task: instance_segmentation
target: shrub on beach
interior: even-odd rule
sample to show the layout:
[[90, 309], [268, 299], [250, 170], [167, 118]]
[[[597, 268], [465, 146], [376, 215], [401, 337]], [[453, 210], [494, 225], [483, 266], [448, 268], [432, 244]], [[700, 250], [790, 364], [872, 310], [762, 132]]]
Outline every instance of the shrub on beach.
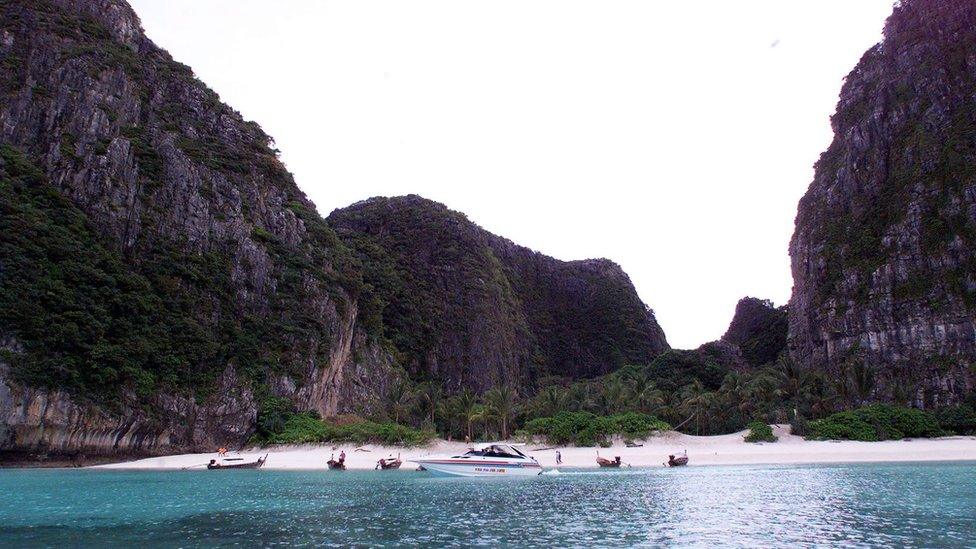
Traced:
[[544, 437], [551, 444], [574, 444], [578, 446], [592, 446], [609, 444], [609, 436], [620, 435], [630, 438], [645, 438], [655, 431], [670, 430], [671, 426], [653, 416], [634, 412], [605, 416], [598, 416], [589, 412], [571, 412], [565, 411], [549, 417], [536, 418], [526, 423], [524, 431], [529, 435]]
[[643, 439], [648, 437], [655, 431], [664, 431], [671, 430], [671, 426], [667, 423], [653, 416], [635, 412], [627, 412], [610, 416], [613, 426], [613, 434], [619, 434], [634, 439]]
[[749, 434], [745, 437], [745, 441], [750, 443], [765, 442], [775, 442], [779, 439], [774, 435], [771, 426], [761, 421], [753, 421], [748, 424]]
[[809, 439], [822, 439], [872, 441], [935, 437], [944, 434], [935, 418], [932, 414], [918, 409], [877, 404], [850, 411], [839, 412], [822, 419], [809, 422]]
[[260, 437], [254, 441], [264, 444], [292, 444], [330, 442], [341, 442], [361, 444], [372, 443], [390, 445], [417, 446], [425, 444], [434, 438], [434, 433], [426, 430], [419, 430], [389, 422], [381, 423], [365, 421], [341, 425], [326, 422], [313, 413], [298, 413], [290, 416], [285, 420], [281, 431]]
[[938, 409], [934, 413], [936, 418], [941, 428], [946, 431], [958, 435], [969, 435], [976, 434], [976, 410], [971, 406], [966, 404], [955, 406]]

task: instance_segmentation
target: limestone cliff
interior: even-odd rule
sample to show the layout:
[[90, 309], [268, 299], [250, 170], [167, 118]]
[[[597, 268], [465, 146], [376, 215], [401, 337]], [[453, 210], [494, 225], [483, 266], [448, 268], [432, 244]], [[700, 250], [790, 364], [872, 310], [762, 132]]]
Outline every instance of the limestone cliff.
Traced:
[[6, 341], [0, 360], [0, 423], [6, 424], [0, 446], [47, 446], [64, 449], [159, 451], [242, 441], [251, 430], [262, 399], [280, 395], [325, 415], [369, 408], [388, 377], [393, 358], [356, 326], [357, 297], [362, 281], [351, 257], [278, 160], [270, 138], [254, 123], [245, 121], [179, 63], [145, 37], [136, 14], [121, 0], [8, 0], [0, 3], [0, 114], [5, 225], [0, 290], [0, 337]]
[[747, 365], [755, 367], [773, 363], [787, 347], [788, 315], [786, 306], [776, 307], [770, 301], [746, 296], [738, 302], [731, 322], [726, 332], [721, 339], [721, 342], [734, 345], [739, 351]]
[[451, 391], [464, 387], [480, 391], [501, 383], [520, 386], [547, 372], [581, 378], [605, 373], [626, 362], [645, 362], [667, 346], [663, 333], [621, 269], [607, 260], [561, 263], [479, 230], [458, 214], [419, 199], [374, 217], [384, 203], [372, 201], [332, 215], [343, 231], [341, 239], [300, 190], [279, 160], [271, 140], [256, 123], [246, 121], [144, 34], [137, 16], [123, 0], [4, 0], [0, 2], [0, 434], [0, 450], [33, 453], [156, 453], [241, 444], [253, 431], [259, 412], [289, 406], [329, 416], [346, 412], [382, 416], [390, 387], [403, 376], [436, 381]]
[[441, 379], [451, 391], [463, 387], [483, 389], [508, 379], [524, 385], [541, 375], [556, 375], [576, 378], [603, 375], [625, 364], [645, 364], [669, 347], [652, 311], [641, 301], [623, 269], [608, 260], [561, 261], [539, 254], [481, 229], [463, 215], [440, 204], [415, 196], [374, 198], [334, 212], [327, 218], [346, 243], [359, 254], [377, 313], [389, 337], [403, 353], [403, 362], [414, 377]]
[[836, 136], [817, 164], [814, 181], [800, 203], [790, 250], [794, 287], [790, 308], [790, 350], [796, 363], [835, 372], [865, 363], [875, 372], [874, 398], [903, 400], [927, 407], [954, 401], [974, 388], [976, 353], [976, 109], [976, 4], [970, 0], [903, 0], [884, 26], [884, 40], [866, 53], [844, 83], [832, 125]]

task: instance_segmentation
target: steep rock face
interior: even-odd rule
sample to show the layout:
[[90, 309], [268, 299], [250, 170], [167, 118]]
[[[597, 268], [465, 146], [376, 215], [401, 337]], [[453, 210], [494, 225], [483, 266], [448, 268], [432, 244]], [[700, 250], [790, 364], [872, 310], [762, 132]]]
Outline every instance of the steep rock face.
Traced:
[[328, 415], [370, 407], [391, 373], [392, 358], [357, 323], [357, 298], [363, 284], [353, 258], [321, 218], [280, 163], [266, 133], [228, 107], [192, 74], [144, 36], [138, 18], [123, 0], [10, 0], [0, 3], [0, 160], [5, 230], [0, 268], [0, 338], [7, 342], [0, 357], [0, 423], [5, 424], [6, 447], [155, 451], [241, 442], [252, 427], [261, 400], [274, 395], [293, 399], [298, 407]]
[[254, 122], [246, 122], [180, 64], [146, 38], [134, 13], [123, 0], [8, 0], [0, 3], [0, 312], [0, 450], [38, 455], [66, 453], [156, 453], [239, 444], [250, 435], [263, 406], [278, 407], [285, 398], [300, 410], [315, 410], [326, 416], [344, 413], [376, 414], [405, 364], [416, 379], [435, 379], [451, 390], [528, 383], [537, 375], [593, 376], [627, 363], [645, 363], [667, 346], [662, 332], [620, 268], [605, 260], [563, 263], [529, 251], [479, 229], [459, 215], [416, 198], [412, 207], [392, 201], [389, 216], [360, 205], [333, 216], [343, 222], [344, 243], [319, 215], [278, 160], [270, 138]]
[[968, 0], [903, 0], [886, 23], [883, 42], [868, 51], [846, 79], [832, 123], [836, 138], [817, 164], [814, 181], [800, 203], [790, 250], [795, 287], [790, 305], [790, 345], [792, 356], [799, 364], [836, 371], [864, 362], [876, 371], [875, 398], [907, 400], [926, 407], [951, 402], [973, 389], [976, 358], [976, 113], [976, 4]]
[[788, 319], [787, 307], [776, 307], [769, 301], [746, 296], [737, 303], [733, 319], [720, 341], [736, 346], [747, 364], [755, 367], [774, 362], [787, 345]]
[[346, 243], [356, 251], [364, 265], [370, 292], [370, 316], [386, 328], [386, 335], [403, 352], [402, 361], [415, 378], [436, 378], [452, 391], [464, 386], [481, 390], [503, 381], [524, 384], [543, 374], [590, 378], [611, 371], [624, 364], [645, 364], [668, 347], [664, 334], [620, 267], [607, 260], [562, 262], [532, 251], [487, 232], [443, 205], [415, 196], [391, 198], [374, 198], [334, 212], [327, 219]]
[[531, 330], [537, 338], [543, 373], [576, 377], [593, 377], [607, 373], [625, 364], [646, 364], [670, 347], [653, 311], [640, 299], [629, 277], [619, 265], [607, 259], [593, 259], [563, 262], [514, 244], [508, 240], [492, 235], [491, 248], [502, 263], [513, 288], [521, 303]]

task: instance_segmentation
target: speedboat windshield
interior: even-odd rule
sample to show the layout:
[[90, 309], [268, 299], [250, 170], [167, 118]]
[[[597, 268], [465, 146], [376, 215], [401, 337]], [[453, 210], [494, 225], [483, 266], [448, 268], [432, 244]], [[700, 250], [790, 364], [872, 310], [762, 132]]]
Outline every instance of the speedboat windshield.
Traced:
[[465, 453], [464, 456], [477, 456], [503, 458], [528, 458], [525, 454], [510, 445], [498, 444], [490, 444], [474, 449], [472, 449]]

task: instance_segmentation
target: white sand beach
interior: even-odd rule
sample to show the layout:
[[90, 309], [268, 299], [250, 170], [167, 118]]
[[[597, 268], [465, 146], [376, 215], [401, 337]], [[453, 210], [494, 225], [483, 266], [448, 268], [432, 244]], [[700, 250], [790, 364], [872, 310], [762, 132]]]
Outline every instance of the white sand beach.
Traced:
[[[716, 465], [924, 461], [976, 460], [976, 436], [872, 442], [840, 441], [807, 441], [789, 433], [789, 425], [774, 425], [774, 432], [780, 439], [774, 443], [746, 443], [743, 439], [747, 432], [715, 436], [693, 436], [671, 431], [649, 438], [639, 447], [627, 447], [619, 441], [609, 448], [575, 447], [555, 447], [544, 444], [529, 444], [524, 448], [546, 468], [556, 467], [555, 453], [558, 449], [562, 456], [562, 467], [596, 467], [597, 452], [604, 457], [621, 456], [623, 464], [635, 467], [662, 466], [668, 455], [687, 451], [691, 466]], [[433, 454], [460, 452], [470, 446], [461, 442], [438, 441], [426, 447], [402, 448], [371, 445], [358, 446], [350, 444], [339, 445], [323, 444], [248, 449], [230, 454], [256, 458], [268, 454], [265, 469], [297, 470], [304, 469], [325, 469], [330, 456], [344, 450], [347, 456], [346, 463], [349, 469], [371, 470], [379, 458], [399, 455], [404, 462], [402, 470], [411, 471], [417, 469], [410, 459]], [[202, 468], [216, 453], [165, 456], [97, 466], [108, 469], [165, 469]]]

